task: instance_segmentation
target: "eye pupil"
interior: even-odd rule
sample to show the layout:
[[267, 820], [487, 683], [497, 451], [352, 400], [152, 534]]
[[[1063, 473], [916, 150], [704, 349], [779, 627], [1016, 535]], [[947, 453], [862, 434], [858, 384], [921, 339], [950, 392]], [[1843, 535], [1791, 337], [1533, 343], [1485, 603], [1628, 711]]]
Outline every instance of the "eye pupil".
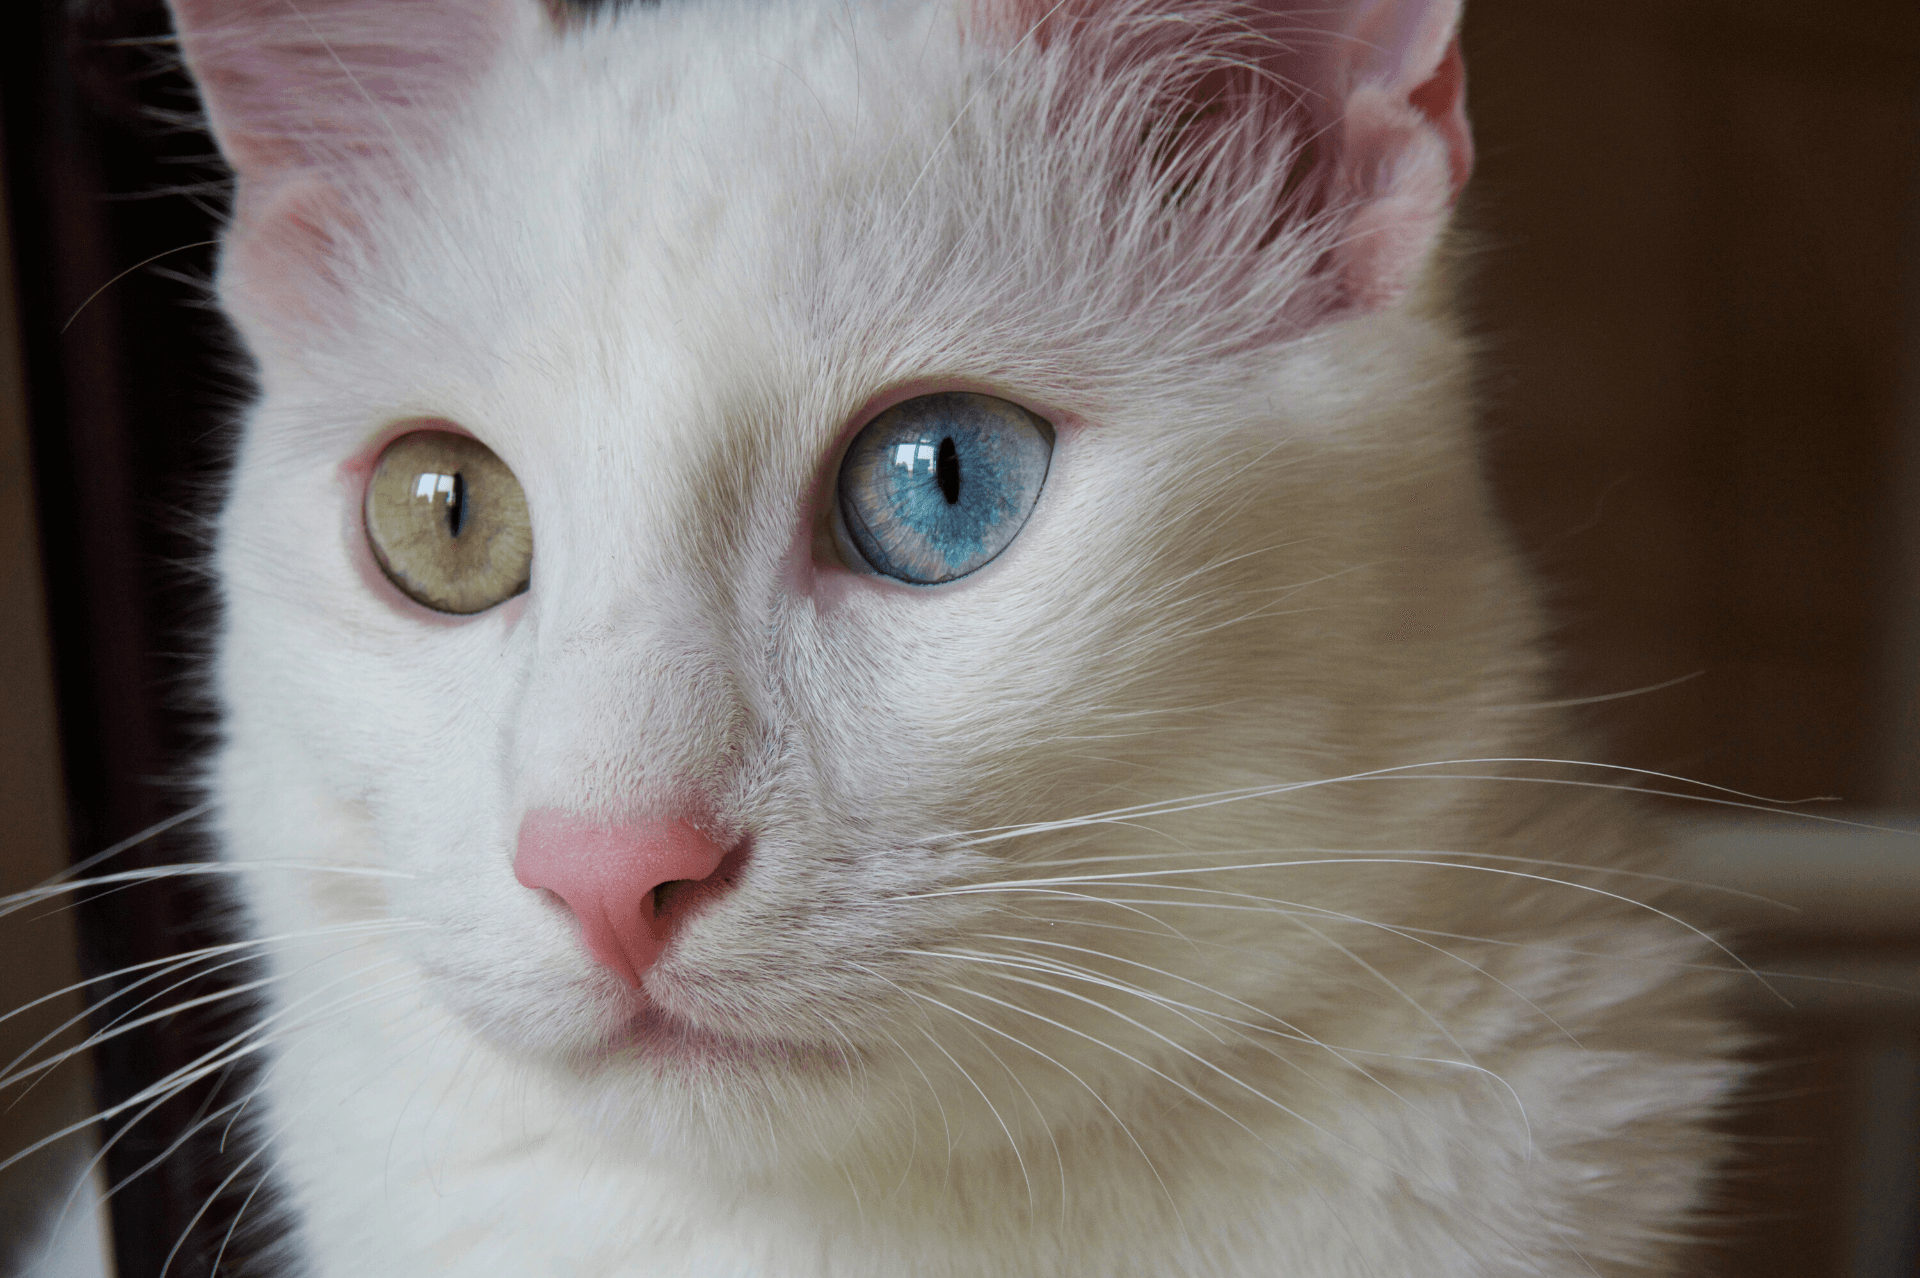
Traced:
[[960, 463], [956, 446], [952, 438], [948, 436], [942, 439], [936, 458], [936, 481], [948, 505], [957, 505], [959, 500], [961, 481]]
[[457, 538], [468, 521], [468, 517], [466, 485], [463, 474], [456, 472], [452, 477], [452, 484], [448, 502], [448, 523], [450, 535]]

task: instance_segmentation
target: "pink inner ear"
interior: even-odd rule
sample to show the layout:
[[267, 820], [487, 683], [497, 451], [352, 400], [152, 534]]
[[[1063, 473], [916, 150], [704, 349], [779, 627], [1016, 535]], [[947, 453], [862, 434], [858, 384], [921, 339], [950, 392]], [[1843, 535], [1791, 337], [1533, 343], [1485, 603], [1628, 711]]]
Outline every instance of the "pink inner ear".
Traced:
[[1346, 64], [1338, 74], [1350, 107], [1352, 93], [1366, 87], [1379, 87], [1393, 98], [1407, 103], [1447, 147], [1452, 190], [1455, 195], [1472, 171], [1473, 149], [1465, 111], [1465, 68], [1457, 33], [1458, 5], [1450, 0], [1376, 0], [1364, 8], [1337, 47]]
[[1409, 94], [1411, 104], [1426, 117], [1447, 145], [1453, 195], [1457, 196], [1471, 174], [1475, 153], [1465, 107], [1465, 68], [1459, 40], [1456, 35], [1450, 42], [1437, 70]]
[[[1459, 42], [1450, 27], [1429, 23], [1399, 32], [1405, 39], [1362, 44], [1340, 126], [1340, 187], [1355, 209], [1334, 257], [1351, 304], [1363, 313], [1390, 304], [1410, 285], [1472, 168], [1472, 142], [1465, 112], [1465, 73]], [[1366, 29], [1383, 38], [1397, 33], [1382, 23]]]
[[[1430, 131], [1446, 149], [1449, 174], [1448, 202], [1457, 195], [1472, 171], [1473, 149], [1465, 108], [1465, 68], [1457, 34], [1459, 0], [1369, 0], [1288, 10], [1287, 0], [1266, 0], [1260, 8], [1277, 48], [1272, 69], [1304, 89], [1303, 99], [1322, 129], [1341, 138], [1341, 166], [1350, 178], [1367, 175], [1353, 196], [1425, 200], [1432, 193], [1426, 176], [1413, 176], [1423, 165], [1403, 152], [1425, 149], [1419, 134]], [[1413, 189], [1396, 191], [1390, 185], [1411, 177]]]

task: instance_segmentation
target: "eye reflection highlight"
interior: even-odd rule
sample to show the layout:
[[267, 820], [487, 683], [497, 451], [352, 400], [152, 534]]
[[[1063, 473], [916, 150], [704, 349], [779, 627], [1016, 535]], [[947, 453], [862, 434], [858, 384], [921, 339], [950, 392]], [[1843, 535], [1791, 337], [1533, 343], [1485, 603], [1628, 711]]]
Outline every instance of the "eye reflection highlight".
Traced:
[[457, 475], [428, 472], [418, 475], [413, 495], [415, 499], [425, 499], [430, 501], [443, 493], [451, 502], [455, 489]]
[[896, 446], [894, 453], [895, 464], [907, 469], [909, 473], [917, 473], [920, 463], [924, 463], [929, 469], [934, 465], [938, 452], [937, 447], [926, 443], [907, 443]]

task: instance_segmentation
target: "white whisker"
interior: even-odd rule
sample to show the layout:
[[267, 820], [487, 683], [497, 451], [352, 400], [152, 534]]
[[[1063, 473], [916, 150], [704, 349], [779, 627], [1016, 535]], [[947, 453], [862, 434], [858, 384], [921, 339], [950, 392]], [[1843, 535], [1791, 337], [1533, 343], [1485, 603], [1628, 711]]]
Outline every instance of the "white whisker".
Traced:
[[[954, 834], [959, 846], [970, 847], [1027, 835], [1174, 814], [1363, 781], [1394, 780], [1462, 780], [1563, 785], [1605, 790], [1616, 790], [1774, 812], [1793, 804], [1831, 801], [1830, 795], [1797, 800], [1778, 800], [1651, 769], [1578, 760], [1526, 756], [1459, 758], [1393, 766], [1339, 776], [1229, 789], [1051, 821], [983, 828]], [[1752, 802], [1735, 802], [1687, 794], [1571, 779], [1490, 774], [1437, 774], [1426, 769], [1489, 764], [1526, 764], [1581, 768], [1653, 778], [1704, 789]], [[1814, 814], [1786, 813], [1800, 819], [1912, 836], [1914, 832]]]
[[[1466, 958], [1390, 925], [1345, 912], [1256, 894], [1161, 883], [1155, 885], [1158, 890], [1220, 897], [1255, 903], [1247, 906], [1237, 907], [1216, 902], [1185, 902], [1178, 900], [1153, 900], [1150, 904], [1180, 908], [1187, 906], [1201, 908], [1247, 909], [1284, 918], [1301, 926], [1300, 915], [1351, 923], [1399, 936], [1467, 967], [1511, 994], [1577, 1046], [1578, 1039], [1533, 1000], [1515, 990], [1507, 983]], [[1308, 929], [1330, 944], [1335, 944], [1315, 929]], [[1357, 958], [1343, 947], [1335, 946], [1357, 962]]]
[[1018, 1142], [1002, 1116], [971, 1073], [962, 1066], [931, 1033], [923, 1029], [922, 1033], [935, 1048], [945, 1057], [980, 1097], [1005, 1135], [1020, 1171], [1026, 1189], [1030, 1221], [1035, 1211], [1032, 1183]]
[[1657, 906], [1594, 886], [1495, 866], [1477, 866], [1437, 860], [1372, 856], [1324, 858], [1262, 863], [1242, 866], [1188, 867], [1170, 870], [1129, 872], [1116, 875], [1025, 879], [1006, 883], [960, 884], [904, 895], [898, 899], [921, 899], [998, 892], [1044, 891], [1056, 884], [1083, 884], [1209, 872], [1213, 870], [1265, 870], [1327, 865], [1393, 865], [1452, 869], [1547, 883], [1597, 895], [1644, 910], [1677, 925], [1727, 956], [1742, 971], [1790, 1006], [1789, 1002], [1731, 949], [1703, 929]]
[[[184, 1087], [211, 1075], [233, 1062], [254, 1055], [271, 1044], [275, 1035], [260, 1033], [267, 1023], [292, 1013], [303, 1002], [334, 986], [359, 978], [357, 973], [331, 983], [270, 1015], [234, 1038], [143, 1088], [127, 1099], [56, 1131], [0, 1160], [0, 1171], [57, 1141], [157, 1098], [164, 1099]], [[404, 976], [353, 993], [339, 1003], [350, 1006], [374, 990], [411, 979]], [[232, 1046], [250, 1038], [254, 1041], [238, 1048]], [[385, 966], [401, 960], [388, 960], [374, 967]]]
[[[1169, 876], [1195, 873], [1265, 868], [1272, 865], [1325, 864], [1317, 861], [1294, 861], [1242, 864], [1220, 861], [1225, 857], [1295, 854], [1326, 854], [1344, 862], [1357, 858], [1384, 855], [1380, 850], [1315, 847], [1238, 848], [1230, 851], [1189, 850], [1181, 852], [1122, 853], [1020, 862], [1022, 870], [1097, 864], [1163, 861], [1174, 856], [1207, 857], [1220, 863], [1201, 867], [1167, 868], [1152, 872]], [[1794, 913], [1803, 913], [1801, 907], [1759, 894], [1719, 884], [1615, 866], [1598, 865], [1544, 857], [1529, 857], [1464, 850], [1400, 849], [1394, 855], [1472, 859], [1537, 866], [1626, 878], [1739, 898]], [[1101, 878], [1117, 877], [1108, 873]]]
[[95, 853], [49, 877], [41, 887], [63, 882], [83, 874], [95, 866], [147, 841], [206, 814], [217, 806], [213, 801], [205, 801], [153, 824], [136, 834], [113, 844], [99, 852]]
[[117, 889], [138, 883], [186, 877], [239, 875], [266, 870], [290, 870], [313, 873], [404, 879], [415, 878], [411, 873], [387, 869], [298, 862], [220, 862], [182, 863], [69, 880], [50, 880], [34, 888], [0, 898], [0, 917], [31, 905], [83, 889], [110, 886]]
[[[166, 969], [115, 991], [105, 1001], [121, 996], [149, 980], [161, 978], [202, 959], [244, 952], [288, 940], [322, 937], [335, 934], [351, 934], [364, 929], [379, 929], [397, 926], [427, 926], [413, 923], [397, 924], [387, 920], [335, 925], [212, 945], [181, 953], [135, 963], [75, 982], [0, 1014], [0, 1022], [91, 986], [151, 968]], [[75, 1024], [80, 1018], [72, 1018], [62, 1026]]]
[[[1260, 1024], [1180, 1001], [1128, 983], [1118, 982], [1078, 965], [1044, 963], [1037, 969], [1128, 994], [1183, 1015], [1183, 1019], [1205, 1017], [1237, 1029], [1236, 1039], [1274, 1058], [1332, 1096], [1332, 1087], [1289, 1057], [1249, 1036], [1255, 1034], [1318, 1048], [1407, 1107], [1416, 1108], [1398, 1090], [1350, 1058], [1354, 1055], [1369, 1055], [1396, 1062], [1436, 1065], [1476, 1073], [1501, 1086], [1514, 1101], [1522, 1121], [1522, 1137], [1531, 1149], [1532, 1133], [1526, 1121], [1525, 1107], [1511, 1085], [1496, 1072], [1471, 1061], [1334, 1047], [1252, 1006], [1200, 983], [1130, 960], [1117, 960], [1190, 985], [1275, 1024]], [[1013, 937], [997, 937], [1007, 941], [1054, 946], [1108, 959], [1117, 957], [1063, 943]], [[1015, 956], [959, 953], [989, 965], [1021, 966]], [[1458, 1137], [1442, 1127], [1442, 1135], [1452, 1143], [1459, 1143]], [[1363, 1115], [1363, 1120], [1386, 1136], [1386, 1130]], [[949, 949], [928, 952], [953, 955]]]
[[[161, 963], [165, 966], [113, 992], [57, 1025], [0, 1069], [0, 1089], [11, 1085], [30, 1074], [52, 1069], [71, 1056], [83, 1053], [120, 1034], [199, 1004], [177, 1004], [131, 1023], [125, 1019], [135, 1010], [218, 971], [258, 961], [256, 952], [273, 945], [293, 940], [406, 929], [425, 925], [383, 921], [376, 923], [340, 925], [206, 947], [181, 955], [132, 965], [82, 981], [18, 1007], [0, 1017], [0, 1021], [87, 986]], [[133, 994], [143, 987], [213, 958], [227, 960], [196, 968], [188, 978], [145, 997], [94, 1032], [84, 1042], [61, 1055], [16, 1074], [23, 1061], [73, 1027], [104, 1011], [109, 1004]], [[283, 977], [268, 977], [242, 987], [228, 987], [199, 1001], [207, 1004], [250, 992]]]
[[[71, 1018], [47, 1034], [0, 1071], [0, 1089], [10, 1087], [35, 1074], [41, 1074], [120, 1035], [193, 1009], [241, 997], [289, 978], [296, 973], [280, 973], [236, 984], [128, 1020], [133, 1011], [220, 970], [252, 961], [252, 955], [243, 955], [192, 973], [187, 979], [147, 996], [81, 1042], [32, 1065], [21, 1068], [20, 1062], [63, 1032], [126, 991], [122, 991], [85, 1012]], [[197, 960], [189, 959], [142, 980], [160, 979]]]
[[[1130, 1127], [1099, 1093], [1076, 1072], [1043, 1050], [1024, 1040], [965, 1012], [944, 1001], [919, 991], [906, 991], [910, 996], [935, 1005], [1030, 1052], [1056, 1067], [1081, 1086], [1100, 1107], [1112, 1118], [1119, 1129], [1140, 1156], [1143, 1163], [1153, 1175], [1184, 1235], [1186, 1231], [1186, 1224], [1178, 1203], [1157, 1167]], [[1063, 1201], [1065, 1189], [1063, 1180]]]
[[[1299, 1165], [1283, 1150], [1278, 1148], [1237, 1118], [1190, 1086], [1109, 1042], [1076, 1027], [1050, 1018], [1041, 1013], [965, 986], [951, 983], [941, 983], [942, 987], [986, 1001], [1022, 1015], [1028, 1016], [1080, 1038], [1117, 1055], [1161, 1079], [1239, 1128], [1264, 1148], [1297, 1170]], [[1026, 982], [1016, 978], [1008, 977], [1018, 983], [1028, 984], [1083, 1002], [1133, 1024], [1138, 1028], [1146, 1029], [1123, 1014], [1096, 1001], [1034, 982]], [[1235, 1084], [1259, 1095], [1255, 1089], [1214, 1066], [1216, 1072]], [[1324, 1191], [1309, 1179], [1305, 1182], [1310, 1192], [1324, 1201]], [[1345, 1232], [1344, 1222], [1339, 1222], [1338, 1213], [1329, 1212], [1331, 1216]], [[1316, 1130], [1324, 1131], [1306, 1120], [1300, 1119]], [[1211, 1064], [1190, 1053], [1186, 1053], [1205, 1064]], [[1162, 1038], [1148, 1028], [1146, 1032]]]

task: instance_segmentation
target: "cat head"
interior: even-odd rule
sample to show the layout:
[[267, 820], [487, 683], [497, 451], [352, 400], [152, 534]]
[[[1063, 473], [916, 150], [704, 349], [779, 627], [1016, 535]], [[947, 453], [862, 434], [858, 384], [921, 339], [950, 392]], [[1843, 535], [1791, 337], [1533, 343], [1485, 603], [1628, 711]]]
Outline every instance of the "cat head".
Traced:
[[[1412, 846], [1445, 823], [1441, 791], [1388, 805], [1322, 787], [1251, 803], [1198, 800], [1458, 753], [1452, 709], [1523, 701], [1532, 619], [1480, 497], [1467, 435], [1463, 361], [1429, 264], [1470, 160], [1454, 4], [1431, 0], [1330, 4], [984, 0], [972, 5], [663, 4], [565, 23], [525, 0], [175, 0], [185, 51], [239, 185], [219, 286], [260, 367], [218, 552], [230, 608], [219, 673], [231, 729], [218, 771], [232, 856], [349, 863], [395, 873], [375, 895], [265, 879], [252, 901], [270, 930], [311, 917], [398, 919], [403, 986], [582, 1096], [603, 1125], [690, 1152], [756, 1148], [805, 1121], [826, 1144], [952, 1118], [949, 1140], [1005, 1140], [1012, 1084], [1056, 1115], [1087, 1115], [1187, 1070], [1197, 1003], [1259, 1017], [1332, 1006], [1318, 980], [1343, 961], [1317, 933], [1223, 910], [1169, 916], [1133, 875], [1274, 860], [1249, 848]], [[1336, 913], [1414, 890], [1306, 869], [1279, 890]]]

